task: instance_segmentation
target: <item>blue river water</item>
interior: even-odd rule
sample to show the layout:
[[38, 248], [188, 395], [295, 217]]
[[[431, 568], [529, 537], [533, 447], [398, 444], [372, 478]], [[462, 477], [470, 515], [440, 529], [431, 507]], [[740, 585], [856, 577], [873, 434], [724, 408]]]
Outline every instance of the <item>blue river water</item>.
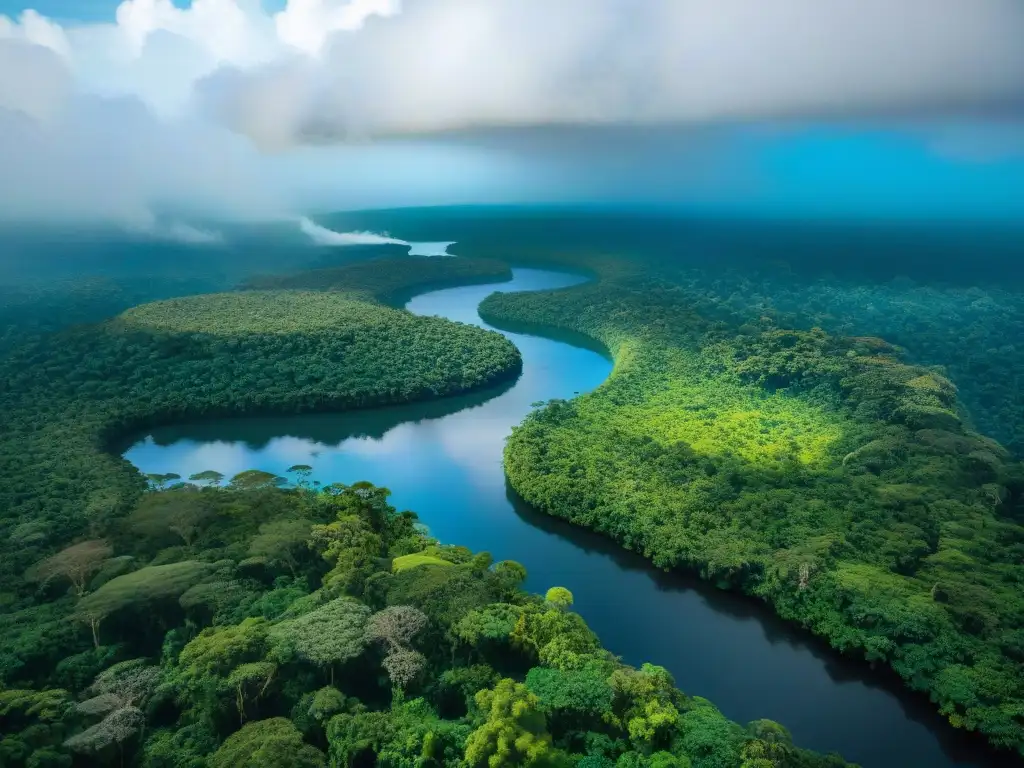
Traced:
[[[611, 362], [598, 351], [558, 339], [506, 332], [523, 354], [523, 373], [515, 383], [498, 389], [427, 403], [343, 413], [206, 421], [151, 430], [123, 455], [143, 472], [190, 474], [209, 469], [230, 475], [252, 467], [281, 474], [292, 464], [309, 464], [322, 483], [366, 480], [391, 488], [396, 507], [415, 510], [437, 538], [522, 563], [529, 570], [528, 588], [538, 592], [559, 584], [574, 593], [575, 606], [609, 649], [633, 665], [648, 661], [668, 667], [683, 691], [710, 699], [735, 721], [771, 718], [789, 727], [797, 744], [824, 752], [835, 751], [867, 768], [985, 766], [997, 764], [978, 741], [952, 731], [923, 699], [903, 692], [889, 674], [869, 669], [864, 662], [842, 658], [805, 633], [778, 620], [768, 608], [741, 596], [721, 592], [691, 577], [665, 573], [607, 540], [531, 510], [507, 486], [502, 467], [503, 440], [537, 402], [595, 390], [611, 372]], [[492, 292], [567, 288], [585, 280], [579, 276], [540, 270], [516, 268], [512, 282], [435, 291], [414, 297], [407, 310], [489, 328], [477, 315], [478, 304]]]

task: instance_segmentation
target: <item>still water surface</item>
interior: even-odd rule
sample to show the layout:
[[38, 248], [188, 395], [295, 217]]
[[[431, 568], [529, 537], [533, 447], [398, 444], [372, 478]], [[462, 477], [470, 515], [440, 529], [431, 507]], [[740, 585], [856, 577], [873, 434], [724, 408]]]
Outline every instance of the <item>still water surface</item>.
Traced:
[[[896, 768], [995, 765], [978, 743], [948, 729], [926, 702], [901, 692], [893, 681], [858, 662], [843, 659], [748, 599], [715, 590], [695, 579], [663, 573], [609, 541], [529, 509], [506, 485], [501, 460], [504, 439], [539, 400], [571, 397], [598, 387], [611, 372], [611, 362], [598, 352], [561, 340], [506, 332], [523, 354], [523, 374], [514, 384], [495, 390], [435, 402], [346, 413], [210, 421], [156, 429], [124, 453], [143, 472], [174, 472], [184, 476], [210, 468], [228, 476], [251, 467], [281, 474], [292, 464], [311, 464], [322, 483], [366, 480], [391, 488], [396, 507], [415, 510], [437, 538], [522, 563], [529, 571], [528, 588], [539, 592], [557, 584], [572, 590], [577, 609], [609, 649], [633, 665], [648, 661], [668, 667], [682, 690], [711, 699], [728, 717], [741, 722], [767, 717], [787, 725], [799, 745], [826, 752], [834, 750], [868, 768]], [[477, 315], [478, 304], [493, 291], [520, 291], [565, 288], [582, 282], [582, 277], [542, 270], [516, 269], [512, 282], [437, 291], [417, 296], [406, 305], [410, 311], [488, 327]]]

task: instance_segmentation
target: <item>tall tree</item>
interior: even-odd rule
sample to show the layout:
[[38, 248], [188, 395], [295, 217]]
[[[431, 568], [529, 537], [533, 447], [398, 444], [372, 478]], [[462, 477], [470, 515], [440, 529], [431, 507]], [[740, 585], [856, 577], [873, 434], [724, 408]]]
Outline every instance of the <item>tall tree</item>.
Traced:
[[277, 717], [248, 723], [226, 739], [209, 761], [209, 768], [323, 768], [326, 764], [325, 756], [316, 748], [304, 743], [300, 732], [289, 719]]
[[161, 676], [160, 669], [148, 665], [144, 659], [136, 659], [116, 664], [99, 674], [87, 691], [94, 695], [77, 706], [79, 713], [86, 716], [103, 716], [100, 721], [67, 739], [65, 745], [76, 752], [96, 753], [113, 744], [120, 746], [145, 725], [144, 704], [156, 688]]
[[212, 510], [204, 496], [193, 490], [176, 490], [148, 496], [130, 515], [129, 522], [134, 531], [148, 537], [157, 536], [169, 531], [180, 537], [186, 546], [190, 546], [196, 535], [213, 514]]
[[213, 470], [206, 470], [201, 472], [190, 475], [188, 479], [193, 482], [209, 486], [219, 486], [225, 476], [221, 473]]
[[74, 617], [90, 626], [92, 630], [94, 643], [98, 647], [98, 629], [101, 622], [112, 613], [125, 608], [162, 599], [179, 597], [192, 586], [214, 571], [215, 565], [192, 561], [182, 562], [147, 567], [115, 578], [99, 587], [96, 591], [83, 597], [76, 608]]
[[400, 698], [411, 682], [415, 679], [426, 664], [424, 655], [409, 647], [414, 637], [428, 625], [428, 617], [416, 607], [405, 605], [387, 607], [370, 618], [366, 630], [367, 639], [381, 641], [389, 650], [383, 661], [383, 665], [392, 683], [395, 697]]
[[237, 474], [232, 477], [228, 487], [234, 490], [255, 490], [279, 487], [286, 484], [287, 480], [279, 476], [261, 470], [253, 469], [249, 469]]
[[250, 541], [249, 556], [264, 558], [268, 564], [282, 564], [287, 567], [292, 576], [295, 576], [301, 555], [308, 552], [308, 543], [312, 526], [311, 521], [303, 519], [282, 519], [260, 525], [259, 534]]
[[503, 679], [491, 690], [484, 689], [475, 695], [476, 703], [484, 718], [484, 722], [470, 734], [465, 750], [465, 761], [473, 767], [502, 768], [506, 766], [531, 766], [536, 768], [568, 765], [566, 757], [552, 746], [551, 737], [546, 730], [545, 718], [538, 699], [525, 686], [510, 679]]
[[367, 625], [367, 637], [371, 640], [379, 641], [385, 644], [390, 651], [408, 648], [415, 636], [427, 626], [428, 618], [423, 612], [413, 606], [403, 605], [390, 606], [375, 614], [371, 617]]
[[318, 666], [329, 668], [333, 685], [334, 665], [354, 658], [363, 652], [367, 641], [365, 629], [370, 610], [364, 605], [350, 598], [338, 598], [303, 616], [277, 624], [270, 630], [270, 637], [276, 649], [287, 656], [293, 654]]
[[25, 574], [27, 579], [46, 585], [55, 578], [62, 577], [70, 581], [78, 597], [84, 595], [90, 579], [109, 557], [113, 553], [110, 546], [105, 540], [90, 540], [75, 544], [36, 564]]

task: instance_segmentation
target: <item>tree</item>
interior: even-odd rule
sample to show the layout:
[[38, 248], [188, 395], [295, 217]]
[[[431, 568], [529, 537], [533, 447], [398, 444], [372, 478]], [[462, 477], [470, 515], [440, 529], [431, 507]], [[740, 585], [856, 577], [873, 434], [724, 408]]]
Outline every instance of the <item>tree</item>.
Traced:
[[414, 637], [428, 625], [428, 618], [423, 612], [413, 606], [405, 605], [398, 605], [388, 607], [373, 615], [367, 623], [366, 632], [368, 640], [383, 642], [392, 652], [409, 647]]
[[549, 588], [545, 596], [545, 601], [556, 608], [563, 610], [567, 610], [574, 602], [572, 593], [568, 589], [558, 586]]
[[324, 586], [331, 589], [357, 592], [361, 590], [363, 580], [373, 572], [376, 559], [382, 554], [383, 544], [380, 535], [376, 534], [364, 519], [354, 514], [345, 514], [336, 521], [325, 525], [314, 525], [310, 532], [310, 546], [326, 560], [333, 564], [333, 569], [323, 579]]
[[197, 532], [212, 515], [213, 511], [204, 498], [193, 489], [191, 492], [174, 490], [147, 497], [130, 516], [129, 521], [133, 530], [145, 536], [157, 536], [169, 531], [180, 537], [186, 546], [191, 545]]
[[289, 719], [277, 717], [248, 723], [238, 731], [229, 736], [209, 760], [209, 768], [301, 768], [324, 768], [326, 761], [324, 754], [313, 746], [304, 743], [300, 732]]
[[173, 597], [177, 598], [192, 586], [210, 574], [216, 568], [212, 564], [193, 561], [184, 561], [176, 563], [148, 567], [114, 578], [81, 600], [75, 610], [74, 617], [91, 626], [94, 643], [98, 648], [98, 629], [101, 622], [112, 613], [127, 607]]
[[178, 656], [177, 662], [178, 672], [184, 681], [200, 684], [209, 677], [219, 677], [227, 675], [229, 671], [247, 663], [262, 659], [266, 650], [268, 623], [265, 619], [250, 617], [236, 625], [208, 627], [187, 643]]
[[520, 648], [539, 659], [543, 664], [564, 669], [583, 667], [599, 648], [597, 638], [579, 615], [556, 607], [551, 602], [546, 609], [531, 607], [521, 613], [511, 636], [512, 642]]
[[277, 668], [275, 664], [263, 661], [243, 664], [235, 668], [228, 677], [228, 683], [234, 688], [236, 695], [236, 706], [239, 713], [240, 723], [244, 723], [246, 717], [245, 704], [246, 700], [258, 701], [266, 692], [273, 681]]
[[740, 752], [742, 760], [741, 768], [776, 768], [787, 764], [794, 752], [791, 735], [787, 729], [779, 723], [766, 719], [749, 722], [746, 729], [752, 738], [743, 745]]
[[475, 647], [486, 641], [505, 642], [509, 640], [523, 612], [520, 606], [503, 603], [495, 603], [481, 608], [472, 610], [465, 614], [452, 629], [455, 636], [470, 645]]
[[298, 464], [290, 467], [285, 471], [289, 474], [294, 474], [297, 478], [296, 485], [301, 488], [308, 488], [309, 484], [309, 478], [312, 474], [313, 470], [312, 466], [304, 464]]
[[64, 742], [65, 746], [77, 752], [96, 753], [111, 745], [120, 746], [143, 728], [145, 721], [145, 716], [142, 710], [133, 705], [113, 710], [99, 722], [83, 731], [70, 737]]
[[167, 473], [163, 474], [155, 473], [146, 473], [146, 477], [151, 489], [162, 490], [169, 481], [182, 479], [180, 475], [175, 473]]
[[332, 484], [324, 489], [339, 520], [353, 514], [365, 520], [375, 532], [382, 533], [387, 529], [389, 523], [397, 517], [395, 508], [387, 502], [392, 492], [384, 487], [378, 487], [366, 481], [360, 481], [350, 486], [339, 483]]
[[345, 708], [346, 698], [342, 692], [333, 686], [326, 686], [316, 691], [310, 704], [308, 714], [318, 722], [324, 722]]
[[419, 652], [411, 649], [397, 648], [388, 653], [382, 663], [396, 691], [403, 692], [426, 665], [426, 658]]
[[566, 764], [564, 756], [553, 748], [550, 735], [546, 731], [546, 723], [537, 698], [525, 686], [510, 679], [503, 679], [491, 690], [485, 689], [475, 695], [476, 704], [485, 720], [469, 737], [466, 743], [465, 758], [469, 766], [486, 766], [490, 768], [500, 768], [506, 766], [558, 766]]
[[56, 577], [63, 577], [70, 581], [78, 597], [84, 595], [90, 579], [102, 566], [112, 553], [110, 545], [105, 540], [90, 540], [75, 544], [36, 564], [26, 573], [26, 578], [39, 583], [44, 586]]
[[300, 553], [306, 552], [312, 524], [309, 520], [299, 519], [282, 519], [260, 525], [259, 534], [250, 541], [249, 556], [264, 558], [270, 564], [283, 563], [294, 578], [298, 566]]
[[237, 474], [232, 477], [228, 487], [234, 490], [241, 490], [246, 491], [279, 487], [287, 483], [286, 479], [276, 475], [261, 470], [253, 469], [249, 469]]
[[610, 716], [627, 731], [633, 744], [640, 749], [645, 750], [666, 745], [680, 717], [676, 705], [680, 695], [668, 670], [656, 665], [644, 664], [640, 670], [624, 667], [614, 670], [608, 681], [614, 693]]
[[409, 647], [414, 637], [428, 625], [428, 617], [414, 606], [400, 605], [386, 608], [371, 617], [367, 625], [366, 632], [367, 639], [382, 642], [388, 649], [383, 665], [393, 685], [393, 691], [397, 699], [416, 677], [426, 664], [426, 659], [422, 654]]
[[213, 470], [208, 470], [190, 475], [188, 479], [193, 482], [209, 486], [219, 486], [225, 476], [221, 473]]
[[67, 739], [65, 746], [79, 752], [95, 753], [113, 744], [120, 746], [144, 727], [145, 721], [143, 707], [156, 688], [161, 676], [159, 668], [148, 666], [145, 659], [136, 659], [115, 664], [98, 675], [87, 691], [94, 695], [77, 706], [78, 713], [88, 716], [103, 716], [98, 723]]
[[493, 568], [494, 574], [503, 590], [510, 593], [515, 593], [527, 578], [527, 572], [525, 567], [516, 561], [508, 560], [496, 563]]
[[281, 622], [271, 629], [270, 637], [276, 649], [285, 656], [293, 654], [320, 667], [329, 667], [333, 685], [334, 665], [354, 658], [363, 652], [367, 641], [365, 629], [370, 612], [366, 606], [350, 598], [338, 598], [298, 618]]
[[603, 719], [611, 710], [614, 693], [608, 682], [608, 668], [600, 663], [592, 663], [583, 669], [565, 671], [537, 666], [528, 672], [525, 683], [528, 689], [537, 696], [543, 708], [555, 721], [559, 720], [578, 730], [599, 730]]

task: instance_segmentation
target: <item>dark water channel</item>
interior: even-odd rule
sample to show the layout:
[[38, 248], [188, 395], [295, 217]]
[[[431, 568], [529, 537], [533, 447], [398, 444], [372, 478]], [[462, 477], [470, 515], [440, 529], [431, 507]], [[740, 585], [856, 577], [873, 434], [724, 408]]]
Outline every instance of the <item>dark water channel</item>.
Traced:
[[[952, 731], [924, 700], [901, 692], [896, 681], [860, 662], [844, 659], [750, 600], [718, 591], [692, 578], [663, 573], [604, 539], [531, 510], [507, 488], [500, 459], [505, 438], [540, 399], [565, 398], [597, 388], [611, 372], [611, 363], [598, 352], [561, 340], [506, 333], [522, 352], [525, 370], [516, 383], [501, 389], [430, 403], [339, 414], [210, 421], [159, 429], [133, 445], [124, 456], [144, 472], [175, 472], [183, 476], [210, 468], [229, 476], [250, 467], [283, 474], [293, 464], [311, 464], [322, 483], [367, 480], [391, 488], [395, 506], [416, 510], [437, 538], [524, 563], [529, 572], [528, 588], [538, 592], [557, 584], [571, 589], [578, 609], [609, 649], [634, 665], [648, 661], [668, 667], [683, 691], [708, 698], [738, 722], [767, 717], [788, 726], [800, 746], [838, 752], [868, 768], [892, 768], [997, 765], [980, 742]], [[583, 278], [544, 270], [516, 269], [512, 282], [430, 292], [411, 299], [406, 308], [417, 314], [434, 315], [486, 327], [477, 314], [479, 302], [493, 291], [521, 291], [569, 287]]]

